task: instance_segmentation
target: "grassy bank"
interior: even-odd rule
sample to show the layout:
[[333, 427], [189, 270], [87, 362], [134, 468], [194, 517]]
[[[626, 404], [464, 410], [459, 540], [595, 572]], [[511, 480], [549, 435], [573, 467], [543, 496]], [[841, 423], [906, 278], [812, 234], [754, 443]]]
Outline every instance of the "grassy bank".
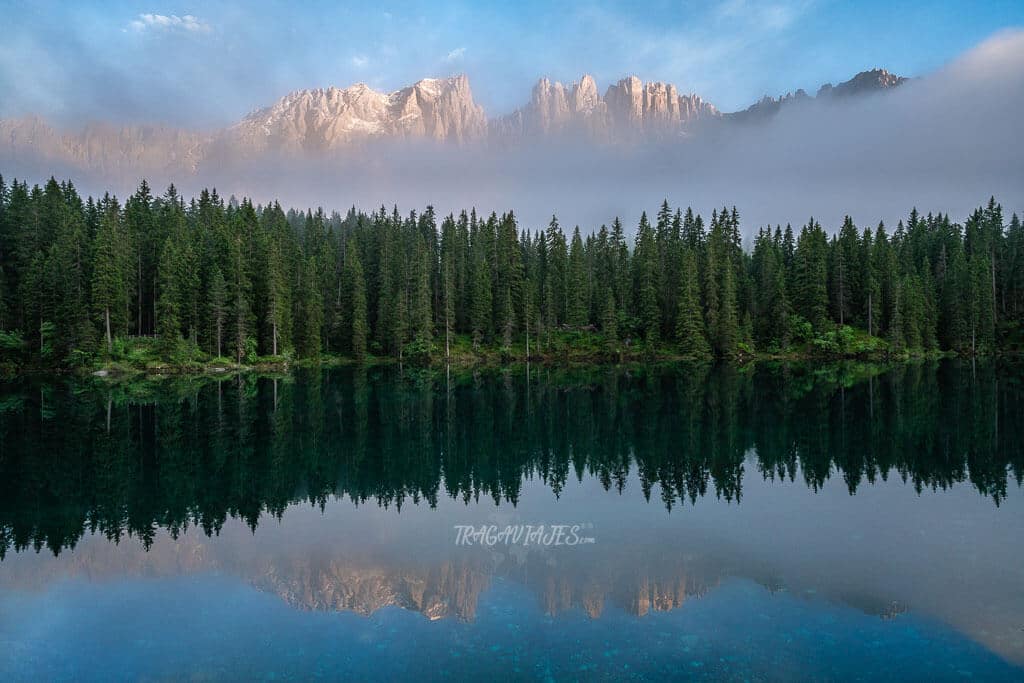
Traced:
[[[639, 364], [679, 362], [711, 362], [712, 358], [688, 356], [672, 345], [630, 340], [611, 340], [598, 331], [585, 330], [560, 330], [541, 339], [520, 337], [508, 346], [493, 343], [475, 344], [468, 335], [453, 335], [446, 346], [444, 338], [434, 340], [431, 344], [413, 343], [406, 346], [401, 355], [366, 354], [360, 359], [327, 353], [311, 358], [297, 358], [292, 355], [260, 356], [253, 351], [241, 359], [210, 355], [186, 344], [169, 357], [162, 352], [156, 338], [138, 337], [117, 339], [109, 352], [89, 355], [78, 353], [60, 363], [48, 363], [41, 359], [8, 359], [2, 366], [2, 375], [9, 377], [28, 374], [65, 374], [116, 377], [183, 375], [218, 376], [243, 372], [286, 373], [295, 367], [329, 367], [353, 364], [372, 366], [386, 364], [421, 367], [450, 365], [456, 367], [493, 367], [526, 362], [556, 366]], [[935, 351], [892, 349], [886, 341], [860, 330], [846, 327], [782, 348], [757, 349], [745, 344], [739, 344], [734, 355], [726, 360], [741, 364], [759, 361], [811, 361], [858, 360], [880, 362], [949, 356], [954, 354]]]

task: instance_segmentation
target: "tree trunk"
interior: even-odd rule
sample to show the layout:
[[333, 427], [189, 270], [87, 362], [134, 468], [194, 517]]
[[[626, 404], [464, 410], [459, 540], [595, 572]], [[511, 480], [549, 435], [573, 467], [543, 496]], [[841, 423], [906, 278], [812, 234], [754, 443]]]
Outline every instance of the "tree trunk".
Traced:
[[994, 324], [997, 318], [998, 304], [996, 289], [996, 263], [993, 249], [992, 251], [991, 264], [992, 295], [993, 297], [992, 309], [993, 317], [993, 322]]
[[873, 293], [869, 292], [868, 299], [868, 331], [869, 335], [873, 335], [873, 305], [872, 294]]
[[278, 355], [277, 346], [277, 342], [278, 336], [276, 319], [273, 324], [272, 335], [272, 355], [276, 356]]
[[108, 349], [108, 354], [112, 354], [112, 338], [110, 318], [110, 311], [108, 305], [105, 309], [105, 325], [106, 337]]
[[839, 310], [840, 326], [844, 326], [845, 293], [844, 286], [844, 269], [841, 262], [839, 269]]
[[155, 335], [157, 327], [157, 303], [156, 299], [157, 285], [157, 277], [154, 273], [153, 282], [153, 292], [152, 315], [152, 323], [150, 333]]
[[142, 287], [142, 262], [141, 249], [138, 256], [137, 285], [137, 294], [138, 298], [137, 303], [137, 333], [140, 337], [142, 334], [142, 302], [143, 298]]
[[525, 324], [526, 340], [526, 358], [528, 362], [530, 358], [530, 343], [529, 320], [529, 315], [527, 312]]

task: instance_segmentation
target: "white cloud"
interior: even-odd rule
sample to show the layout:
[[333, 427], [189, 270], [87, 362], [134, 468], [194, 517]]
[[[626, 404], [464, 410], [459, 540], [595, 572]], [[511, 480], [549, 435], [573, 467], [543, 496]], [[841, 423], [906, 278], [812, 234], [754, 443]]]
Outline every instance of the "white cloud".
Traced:
[[444, 59], [445, 62], [453, 62], [458, 61], [462, 59], [466, 51], [466, 47], [459, 47], [452, 50], [448, 53]]
[[351, 57], [350, 61], [353, 66], [357, 68], [362, 68], [368, 65], [369, 60], [366, 56], [362, 55], [355, 55]]
[[212, 30], [209, 24], [192, 15], [179, 16], [175, 15], [166, 15], [151, 13], [138, 14], [137, 19], [131, 21], [127, 27], [136, 32], [155, 31], [179, 31], [189, 33], [207, 33]]

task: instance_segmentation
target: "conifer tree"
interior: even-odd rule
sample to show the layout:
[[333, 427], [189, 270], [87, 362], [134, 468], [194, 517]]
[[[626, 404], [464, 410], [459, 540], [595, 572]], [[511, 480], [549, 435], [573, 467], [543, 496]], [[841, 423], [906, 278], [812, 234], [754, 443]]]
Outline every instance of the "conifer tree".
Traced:
[[[451, 339], [454, 329], [458, 322], [457, 309], [456, 279], [455, 272], [456, 251], [453, 244], [443, 237], [442, 242], [441, 285], [441, 322], [444, 328], [445, 358], [449, 359], [451, 355]], [[452, 223], [451, 233], [454, 233], [454, 223]], [[454, 234], [450, 237], [454, 240]], [[450, 216], [446, 222], [451, 220]], [[446, 236], [450, 234], [446, 232]]]
[[872, 233], [869, 229], [865, 228], [862, 238], [861, 277], [864, 284], [863, 317], [868, 335], [877, 335], [879, 327], [878, 312], [882, 301], [880, 275], [878, 271], [878, 265], [874, 256], [875, 246]]
[[158, 270], [159, 274], [158, 279], [159, 288], [158, 297], [158, 330], [161, 351], [165, 357], [171, 357], [179, 350], [181, 339], [180, 332], [181, 328], [179, 319], [181, 294], [178, 279], [180, 268], [178, 251], [175, 241], [169, 237], [165, 241], [160, 257]]
[[627, 328], [627, 322], [633, 309], [632, 282], [632, 276], [630, 270], [630, 257], [629, 248], [624, 235], [621, 221], [616, 217], [613, 222], [610, 236], [611, 266], [611, 285], [614, 291], [616, 307], [619, 319], [617, 327], [621, 330]]
[[[943, 274], [939, 288], [940, 306], [940, 344], [942, 348], [962, 352], [967, 346], [967, 314], [965, 303], [967, 292], [964, 288], [968, 280], [967, 264], [962, 247], [958, 244], [951, 259], [948, 260], [948, 266], [942, 269]], [[939, 264], [947, 263], [944, 257]]]
[[359, 360], [363, 359], [365, 355], [368, 337], [367, 314], [367, 306], [364, 273], [357, 249], [352, 251], [347, 264], [347, 281], [350, 287], [351, 307], [351, 343], [350, 350], [353, 357]]
[[892, 287], [892, 299], [890, 317], [887, 333], [887, 340], [892, 350], [898, 352], [904, 350], [905, 346], [902, 302], [903, 294], [902, 282], [896, 281]]
[[175, 357], [187, 337], [190, 352], [223, 353], [242, 361], [266, 353], [311, 356], [324, 352], [360, 357], [372, 338], [374, 351], [401, 358], [409, 340], [431, 341], [443, 329], [447, 357], [456, 334], [471, 334], [475, 344], [496, 343], [510, 350], [525, 342], [530, 355], [566, 324], [582, 330], [597, 322], [612, 353], [621, 339], [641, 337], [652, 352], [664, 340], [688, 355], [732, 356], [748, 340], [763, 350], [786, 349], [790, 330], [811, 328], [820, 337], [848, 324], [889, 340], [893, 352], [947, 350], [984, 355], [1015, 347], [1024, 318], [1024, 228], [1015, 214], [1005, 228], [1001, 206], [992, 198], [958, 225], [945, 214], [912, 212], [890, 237], [883, 226], [859, 233], [848, 217], [831, 239], [817, 221], [809, 220], [795, 240], [791, 226], [761, 229], [749, 253], [742, 248], [737, 210], [725, 208], [713, 212], [706, 234], [702, 216], [661, 205], [655, 228], [642, 215], [632, 254], [619, 219], [591, 234], [577, 227], [568, 242], [555, 217], [541, 232], [520, 231], [511, 212], [479, 220], [474, 210], [446, 217], [438, 229], [431, 209], [402, 218], [397, 209], [326, 215], [322, 209], [284, 212], [277, 203], [257, 208], [247, 199], [225, 201], [212, 190], [187, 203], [172, 185], [157, 199], [143, 182], [124, 210], [112, 196], [83, 201], [72, 184], [51, 179], [41, 187], [0, 179], [0, 328], [23, 334], [25, 351], [43, 362], [84, 361], [95, 351], [111, 354], [119, 336], [159, 334], [161, 354]]
[[579, 228], [577, 225], [573, 234], [569, 255], [569, 276], [567, 284], [567, 296], [568, 300], [567, 323], [573, 328], [581, 328], [588, 324], [588, 305], [586, 299], [587, 294], [586, 267], [583, 243], [581, 237]]
[[147, 280], [146, 271], [155, 267], [149, 256], [161, 246], [155, 227], [152, 196], [147, 182], [142, 180], [138, 189], [125, 203], [124, 219], [127, 232], [126, 236], [133, 249], [134, 290], [133, 294], [134, 308], [134, 327], [137, 334], [141, 335], [153, 328], [145, 323], [144, 314], [147, 307], [147, 297], [154, 295], [146, 291]]
[[602, 330], [604, 334], [606, 346], [609, 351], [615, 351], [618, 347], [618, 316], [615, 307], [615, 300], [611, 289], [607, 289], [605, 297], [605, 302], [602, 314]]
[[547, 257], [544, 278], [545, 300], [544, 304], [545, 312], [545, 324], [549, 332], [554, 330], [565, 321], [566, 299], [566, 282], [568, 254], [565, 237], [560, 228], [556, 217], [553, 215], [546, 232]]
[[795, 310], [809, 322], [818, 332], [823, 331], [828, 327], [827, 258], [827, 243], [825, 234], [819, 223], [812, 218], [802, 230], [798, 240], [794, 257], [794, 286], [793, 299]]
[[286, 348], [291, 337], [287, 333], [291, 328], [291, 294], [288, 277], [285, 272], [285, 265], [281, 250], [276, 240], [272, 238], [269, 250], [268, 262], [266, 267], [265, 274], [267, 285], [267, 293], [266, 319], [270, 338], [269, 352], [276, 357]]
[[968, 306], [968, 320], [970, 336], [970, 350], [972, 355], [990, 352], [994, 346], [995, 309], [991, 285], [991, 267], [987, 253], [981, 252], [972, 256], [969, 262], [969, 283], [967, 292]]
[[709, 358], [711, 350], [707, 340], [700, 302], [700, 289], [696, 256], [691, 248], [684, 247], [680, 268], [681, 286], [678, 298], [678, 308], [676, 336], [681, 353], [698, 358]]
[[641, 333], [650, 348], [656, 346], [660, 337], [660, 307], [658, 299], [659, 285], [658, 260], [654, 233], [644, 212], [639, 223], [633, 260], [634, 266], [634, 287]]
[[733, 265], [730, 258], [731, 226], [723, 211], [722, 218], [716, 215], [713, 219], [711, 232], [707, 240], [705, 276], [705, 295], [707, 310], [707, 326], [709, 341], [715, 355], [721, 357], [734, 355], [739, 338], [739, 324], [736, 311], [736, 295]]
[[754, 319], [758, 344], [763, 347], [774, 346], [782, 348], [788, 345], [788, 323], [789, 313], [785, 282], [785, 270], [781, 248], [773, 240], [769, 232], [763, 231], [755, 241], [754, 262], [756, 282]]
[[310, 256], [303, 262], [296, 300], [297, 312], [295, 323], [297, 327], [295, 335], [296, 349], [299, 356], [305, 358], [315, 358], [319, 356], [321, 349], [321, 336], [323, 320], [323, 307], [317, 274], [317, 267], [315, 258]]
[[495, 286], [492, 290], [494, 296], [495, 322], [502, 335], [503, 346], [507, 348], [511, 346], [513, 335], [518, 328], [518, 320], [522, 317], [523, 303], [523, 266], [521, 250], [518, 240], [518, 229], [513, 212], [508, 212], [498, 220], [492, 215], [494, 227], [496, 233], [494, 249], [495, 262], [493, 268]]
[[222, 343], [228, 311], [227, 300], [227, 285], [220, 268], [215, 266], [210, 285], [209, 296], [209, 309], [213, 328], [212, 332], [214, 343], [215, 355], [219, 358], [222, 354]]
[[490, 278], [489, 268], [482, 250], [476, 250], [472, 271], [472, 294], [470, 304], [470, 321], [474, 347], [478, 348], [491, 334], [491, 312], [492, 308]]
[[414, 339], [427, 343], [431, 343], [433, 323], [432, 318], [430, 275], [431, 271], [430, 255], [427, 245], [422, 242], [417, 242], [414, 258], [414, 277], [411, 310], [411, 328]]
[[249, 337], [251, 312], [250, 295], [250, 282], [248, 276], [242, 243], [238, 236], [229, 241], [226, 277], [231, 305], [231, 339], [236, 362], [241, 363], [247, 356], [247, 344]]
[[127, 288], [125, 268], [124, 243], [120, 228], [117, 209], [111, 205], [102, 215], [96, 237], [93, 258], [92, 302], [95, 314], [100, 318], [100, 323], [108, 354], [112, 352], [114, 334], [124, 329], [126, 322], [121, 319], [127, 298]]

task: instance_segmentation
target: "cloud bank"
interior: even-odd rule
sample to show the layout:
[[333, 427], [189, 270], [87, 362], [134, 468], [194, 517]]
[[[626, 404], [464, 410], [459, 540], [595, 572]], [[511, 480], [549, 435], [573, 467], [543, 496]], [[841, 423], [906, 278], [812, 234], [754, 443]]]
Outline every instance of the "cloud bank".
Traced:
[[188, 33], [207, 33], [211, 31], [211, 26], [192, 15], [185, 15], [180, 17], [176, 15], [166, 15], [150, 13], [138, 14], [138, 18], [129, 23], [128, 28], [136, 32], [153, 31], [180, 31]]
[[712, 122], [684, 140], [629, 147], [608, 147], [569, 141], [502, 148], [456, 149], [406, 143], [375, 147], [354, 155], [307, 161], [276, 160], [260, 170], [226, 163], [202, 178], [230, 192], [253, 194], [262, 200], [277, 196], [291, 203], [343, 208], [353, 204], [368, 208], [396, 203], [406, 210], [430, 203], [443, 212], [473, 205], [483, 211], [514, 209], [528, 228], [540, 227], [556, 212], [564, 223], [592, 229], [618, 215], [632, 225], [642, 210], [653, 211], [664, 198], [677, 207], [691, 205], [705, 214], [722, 205], [738, 206], [748, 236], [761, 224], [800, 224], [812, 215], [834, 230], [848, 213], [863, 228], [884, 220], [892, 226], [915, 205], [922, 211], [947, 212], [957, 220], [994, 194], [1010, 213], [1024, 208], [1024, 31], [998, 34], [938, 72], [910, 82], [893, 91], [856, 98], [835, 98], [786, 106], [772, 121], [757, 123]]
[[[631, 146], [606, 146], [575, 140], [545, 140], [513, 146], [457, 147], [399, 141], [313, 158], [240, 158], [226, 152], [206, 157], [197, 175], [184, 177], [149, 176], [156, 188], [172, 181], [190, 194], [205, 186], [216, 187], [222, 195], [252, 196], [258, 203], [279, 199], [286, 205], [344, 210], [352, 205], [367, 209], [397, 204], [402, 212], [432, 204], [441, 214], [474, 205], [481, 212], [515, 210], [524, 228], [540, 228], [556, 213], [564, 224], [590, 230], [619, 216], [632, 227], [643, 210], [654, 211], [664, 198], [674, 206], [690, 206], [706, 215], [722, 205], [737, 206], [748, 236], [762, 224], [802, 224], [811, 215], [833, 230], [849, 213], [860, 227], [874, 226], [880, 219], [892, 226], [914, 206], [925, 212], [948, 212], [956, 221], [994, 194], [1010, 213], [1024, 208], [1024, 31], [999, 33], [937, 72], [881, 94], [788, 104], [772, 120], [756, 123], [710, 122], [684, 139]], [[122, 195], [132, 190], [136, 177], [105, 178], [69, 170], [78, 185], [90, 193], [112, 188]], [[0, 173], [25, 175], [21, 162], [0, 159]], [[31, 169], [36, 174], [62, 171], [42, 164]]]

